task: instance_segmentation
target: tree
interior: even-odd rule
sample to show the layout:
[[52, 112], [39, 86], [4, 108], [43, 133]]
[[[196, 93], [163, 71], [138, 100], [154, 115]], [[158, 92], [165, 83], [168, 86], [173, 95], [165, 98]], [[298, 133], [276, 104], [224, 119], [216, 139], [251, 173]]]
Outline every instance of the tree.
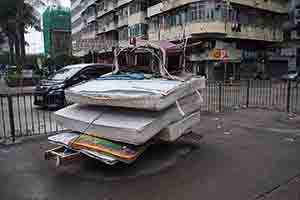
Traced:
[[20, 53], [22, 64], [24, 64], [25, 58], [25, 53], [26, 55], [25, 48], [26, 44], [25, 40], [25, 36], [26, 30], [28, 27], [34, 27], [36, 30], [41, 31], [40, 25], [40, 21], [36, 15], [35, 12], [34, 8], [30, 4], [26, 3], [24, 4], [23, 5], [22, 13], [21, 11], [22, 16], [22, 20], [20, 20], [19, 25], [18, 23], [20, 33], [19, 37], [20, 43]]
[[25, 63], [25, 47], [26, 43], [25, 38], [26, 29], [29, 27], [33, 27], [39, 31], [41, 30], [40, 25], [40, 18], [39, 14], [36, 9], [47, 6], [53, 4], [59, 4], [59, 0], [10, 0], [8, 1], [0, 1], [0, 27], [5, 35], [8, 39], [10, 49], [11, 61], [14, 60], [17, 66], [21, 68]]
[[25, 64], [25, 47], [26, 43], [25, 40], [25, 36], [26, 30], [29, 26], [34, 27], [38, 30], [40, 30], [40, 22], [38, 17], [32, 5], [28, 4], [29, 3], [24, 3], [24, 0], [12, 0], [0, 2], [0, 26], [3, 32], [7, 37], [9, 42], [11, 62], [11, 64], [13, 59], [19, 68]]

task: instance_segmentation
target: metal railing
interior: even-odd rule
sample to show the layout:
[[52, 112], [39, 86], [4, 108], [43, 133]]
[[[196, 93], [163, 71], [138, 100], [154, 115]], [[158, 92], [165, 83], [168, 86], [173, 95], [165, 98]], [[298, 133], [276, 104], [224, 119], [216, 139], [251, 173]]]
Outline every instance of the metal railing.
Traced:
[[204, 100], [204, 104], [202, 107], [202, 111], [217, 112], [224, 112], [228, 110], [232, 110], [234, 108], [239, 108], [243, 107], [248, 108], [257, 108], [274, 109], [282, 111], [289, 112], [300, 113], [300, 87], [296, 87], [296, 82], [266, 81], [247, 80], [245, 81], [241, 81], [229, 83], [219, 82], [207, 82], [206, 88], [203, 90]]
[[40, 108], [33, 105], [34, 95], [33, 93], [23, 93], [21, 94], [0, 94], [0, 140], [11, 140], [14, 142], [17, 137], [38, 135], [47, 134], [64, 130], [55, 121], [53, 116], [53, 112], [46, 110]]
[[[297, 83], [291, 82], [255, 81], [241, 81], [229, 83], [219, 82], [210, 82], [208, 81], [205, 89], [203, 89], [202, 93], [204, 97], [204, 103], [201, 109], [202, 111], [213, 112], [224, 112], [244, 107], [245, 108], [255, 108], [274, 109], [286, 112], [300, 113], [300, 87], [295, 87]], [[47, 134], [64, 130], [55, 121], [53, 115], [53, 111], [45, 110], [33, 105], [34, 95], [33, 93], [24, 93], [22, 94], [0, 94], [0, 140], [10, 139], [14, 142], [17, 137]]]

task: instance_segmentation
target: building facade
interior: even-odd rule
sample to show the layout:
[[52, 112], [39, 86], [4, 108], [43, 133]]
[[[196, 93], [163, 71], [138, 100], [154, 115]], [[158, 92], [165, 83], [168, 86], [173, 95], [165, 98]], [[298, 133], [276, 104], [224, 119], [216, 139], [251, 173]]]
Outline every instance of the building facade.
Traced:
[[288, 6], [288, 19], [284, 24], [283, 26], [284, 30], [284, 42], [277, 45], [277, 47], [272, 51], [268, 52], [269, 54], [269, 60], [273, 62], [274, 63], [282, 63], [282, 65], [277, 67], [282, 69], [282, 66], [284, 66], [285, 72], [288, 71], [299, 71], [300, 69], [300, 1], [298, 0], [290, 0]]
[[71, 41], [71, 13], [69, 9], [55, 6], [49, 6], [43, 14], [43, 27], [44, 47], [45, 55], [52, 57], [56, 57], [62, 55], [70, 55], [72, 50]]
[[281, 71], [274, 73], [271, 67], [276, 60], [270, 58], [276, 46], [284, 41], [285, 35], [284, 24], [289, 20], [290, 2], [285, 0], [72, 0], [72, 34], [74, 55], [83, 56], [92, 52], [99, 62], [112, 62], [112, 52], [114, 47], [120, 46], [124, 47], [128, 45], [130, 38], [136, 38], [154, 40], [168, 40], [176, 43], [187, 41], [187, 45], [198, 44], [187, 49], [189, 66], [197, 73], [204, 74], [211, 79], [228, 79], [232, 77], [237, 78], [250, 76], [258, 72], [277, 76]]

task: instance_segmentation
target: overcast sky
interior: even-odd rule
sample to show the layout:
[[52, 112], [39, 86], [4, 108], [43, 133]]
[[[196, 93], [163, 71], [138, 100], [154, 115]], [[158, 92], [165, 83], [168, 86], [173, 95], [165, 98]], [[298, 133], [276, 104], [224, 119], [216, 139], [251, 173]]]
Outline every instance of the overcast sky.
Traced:
[[[25, 37], [28, 44], [29, 42], [29, 46], [26, 47], [26, 52], [29, 54], [43, 53], [44, 51], [43, 36], [41, 32], [38, 32], [32, 29], [29, 29], [28, 31], [29, 33], [25, 35]], [[66, 7], [70, 7], [70, 0], [60, 0], [62, 6]], [[40, 13], [43, 13], [44, 10], [41, 10]]]

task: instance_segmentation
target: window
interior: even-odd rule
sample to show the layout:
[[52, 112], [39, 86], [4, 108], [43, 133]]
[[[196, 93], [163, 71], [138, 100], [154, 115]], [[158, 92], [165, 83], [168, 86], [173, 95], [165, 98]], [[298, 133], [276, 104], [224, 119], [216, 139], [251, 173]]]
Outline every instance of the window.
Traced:
[[153, 17], [151, 20], [150, 27], [151, 30], [157, 31], [159, 28], [159, 17], [155, 16], [157, 17]]
[[127, 27], [122, 29], [119, 31], [119, 40], [123, 40], [127, 41], [128, 39], [128, 28]]
[[100, 11], [103, 11], [104, 9], [104, 5], [105, 7], [104, 1], [103, 1], [99, 3], [97, 8], [99, 12]]
[[134, 25], [129, 28], [130, 36], [131, 37], [136, 37], [143, 36], [147, 35], [147, 30], [148, 28], [146, 24], [136, 24]]
[[147, 5], [146, 3], [138, 2], [134, 2], [130, 4], [130, 10], [129, 8], [130, 12], [130, 15], [134, 14], [138, 12], [145, 11], [147, 10]]
[[191, 11], [191, 21], [196, 21], [197, 19], [197, 5], [192, 5], [191, 9], [190, 13]]
[[284, 34], [284, 40], [290, 40], [291, 39], [291, 35], [289, 31], [285, 31]]

